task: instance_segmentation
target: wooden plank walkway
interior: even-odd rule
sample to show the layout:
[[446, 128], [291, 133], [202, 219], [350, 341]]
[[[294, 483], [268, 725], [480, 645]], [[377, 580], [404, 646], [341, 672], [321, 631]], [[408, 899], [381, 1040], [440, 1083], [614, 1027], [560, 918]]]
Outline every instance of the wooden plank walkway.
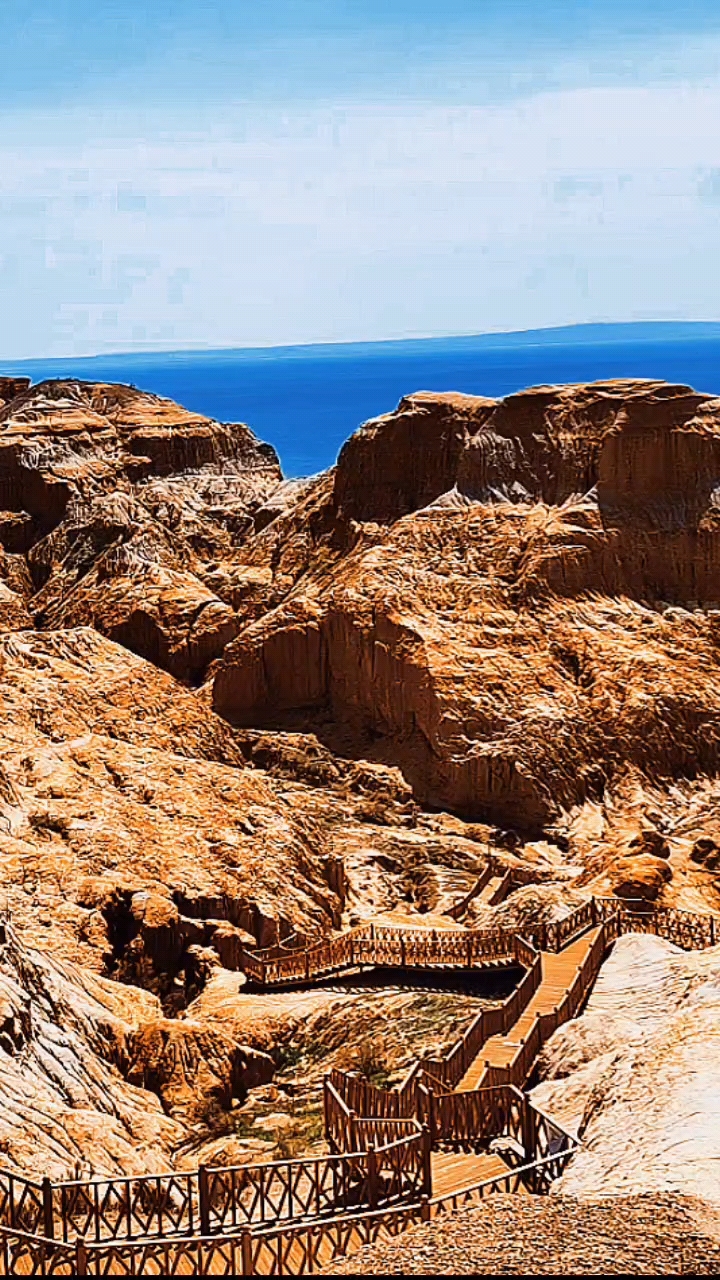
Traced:
[[508, 1171], [508, 1167], [501, 1157], [490, 1153], [476, 1154], [440, 1151], [432, 1153], [433, 1196], [438, 1196], [475, 1185], [487, 1179], [505, 1175]]
[[479, 904], [487, 905], [492, 904], [495, 895], [504, 879], [503, 875], [492, 876], [480, 892], [476, 900]]
[[493, 1066], [507, 1066], [516, 1054], [518, 1045], [528, 1033], [537, 1014], [550, 1012], [560, 1003], [570, 987], [579, 967], [587, 955], [599, 932], [599, 926], [586, 932], [558, 953], [542, 951], [542, 976], [540, 986], [516, 1022], [506, 1034], [489, 1037], [457, 1086], [458, 1091], [467, 1091], [479, 1088], [487, 1061]]

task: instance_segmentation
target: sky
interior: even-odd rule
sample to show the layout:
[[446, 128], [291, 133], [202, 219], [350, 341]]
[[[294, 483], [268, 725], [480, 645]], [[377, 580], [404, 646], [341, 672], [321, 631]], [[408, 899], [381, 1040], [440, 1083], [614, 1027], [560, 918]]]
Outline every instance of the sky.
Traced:
[[720, 5], [711, 0], [330, 0], [0, 0], [0, 360], [120, 351], [350, 341], [502, 331], [598, 321], [720, 318]]

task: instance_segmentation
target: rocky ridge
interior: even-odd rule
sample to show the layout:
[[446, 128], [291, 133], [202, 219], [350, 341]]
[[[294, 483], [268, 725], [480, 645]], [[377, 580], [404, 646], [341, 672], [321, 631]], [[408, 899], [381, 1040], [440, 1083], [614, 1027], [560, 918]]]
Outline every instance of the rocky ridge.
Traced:
[[[494, 906], [472, 900], [460, 924], [507, 925], [560, 917], [590, 891], [714, 911], [720, 904], [719, 662], [720, 402], [685, 387], [647, 381], [535, 388], [503, 400], [420, 391], [354, 434], [331, 471], [302, 482], [284, 481], [275, 454], [242, 424], [219, 424], [133, 387], [0, 378], [0, 854], [11, 937], [3, 953], [9, 984], [50, 956], [73, 993], [62, 1003], [88, 1009], [82, 1053], [102, 1086], [81, 1084], [88, 1125], [81, 1131], [61, 1108], [47, 1133], [41, 1093], [35, 1115], [8, 1101], [7, 1156], [32, 1174], [40, 1152], [52, 1153], [53, 1171], [137, 1169], [135, 1149], [162, 1168], [205, 1152], [239, 1159], [272, 1147], [299, 1096], [298, 1142], [313, 1138], [312, 1093], [324, 1066], [342, 1057], [388, 1079], [427, 1044], [440, 1048], [468, 1011], [466, 996], [428, 993], [392, 1045], [387, 1030], [402, 1023], [403, 996], [342, 990], [261, 1000], [240, 991], [239, 950], [320, 935], [369, 916], [448, 922], [447, 907], [467, 893], [490, 854], [513, 876], [510, 896]], [[28, 995], [38, 1023], [80, 1035], [33, 977]], [[15, 1052], [13, 1071], [31, 1088], [40, 1047]], [[100, 1141], [103, 1090], [119, 1126], [110, 1151]], [[92, 1031], [98, 1018], [113, 1021], [113, 1035]], [[140, 1131], [138, 1098], [149, 1100]]]

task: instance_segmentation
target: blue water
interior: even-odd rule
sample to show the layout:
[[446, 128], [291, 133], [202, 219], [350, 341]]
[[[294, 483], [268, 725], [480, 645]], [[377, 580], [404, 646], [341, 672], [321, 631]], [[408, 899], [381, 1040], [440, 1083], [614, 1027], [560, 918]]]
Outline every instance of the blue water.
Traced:
[[171, 398], [191, 409], [223, 421], [246, 421], [260, 437], [277, 447], [286, 476], [310, 475], [332, 464], [342, 443], [362, 421], [393, 409], [402, 396], [416, 390], [455, 390], [498, 397], [530, 385], [598, 380], [614, 377], [646, 377], [688, 383], [697, 389], [720, 395], [720, 324], [657, 324], [591, 326], [482, 337], [229, 351], [115, 355], [81, 359], [35, 361], [0, 365], [0, 372], [26, 373], [34, 379], [69, 376], [98, 380], [127, 382]]

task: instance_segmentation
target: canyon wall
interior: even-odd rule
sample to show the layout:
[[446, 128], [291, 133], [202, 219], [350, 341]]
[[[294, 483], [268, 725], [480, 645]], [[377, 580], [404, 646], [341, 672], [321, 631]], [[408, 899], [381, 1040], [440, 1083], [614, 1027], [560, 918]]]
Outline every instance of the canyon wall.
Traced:
[[[0, 845], [6, 942], [0, 942], [0, 1061], [8, 1093], [0, 1103], [0, 1135], [11, 1158], [32, 1174], [40, 1158], [54, 1171], [135, 1169], [198, 1162], [203, 1151], [235, 1160], [274, 1146], [242, 1131], [246, 1094], [289, 1060], [300, 1013], [282, 1017], [241, 989], [241, 949], [302, 941], [369, 918], [449, 923], [444, 911], [471, 888], [490, 853], [516, 877], [507, 902], [471, 905], [466, 923], [514, 925], [565, 909], [589, 893], [617, 893], [701, 911], [720, 905], [720, 402], [684, 387], [648, 381], [537, 388], [498, 401], [448, 392], [413, 394], [350, 437], [333, 469], [307, 481], [284, 481], [275, 453], [242, 424], [220, 424], [133, 388], [68, 381], [39, 383], [0, 378]], [[312, 1036], [363, 1058], [358, 1007], [326, 992], [313, 1014]], [[451, 1033], [437, 1001], [427, 1043]], [[56, 1078], [44, 1069], [55, 1036], [65, 1064]], [[317, 1084], [323, 1055], [307, 1071]], [[38, 1106], [22, 1112], [34, 1087]]]
[[[580, 802], [625, 765], [636, 764], [658, 777], [717, 768], [718, 600], [720, 596], [720, 403], [680, 386], [617, 382], [576, 388], [539, 388], [496, 402], [472, 397], [423, 393], [404, 399], [396, 412], [364, 425], [341, 450], [331, 492], [325, 491], [326, 525], [334, 529], [316, 560], [275, 608], [247, 625], [226, 649], [212, 681], [214, 709], [239, 725], [280, 723], [300, 713], [332, 736], [332, 723], [354, 734], [355, 749], [398, 761], [422, 802], [449, 807], [466, 817], [540, 828], [564, 807]], [[301, 524], [285, 529], [287, 542], [307, 535]], [[673, 606], [694, 619], [687, 631]]]

